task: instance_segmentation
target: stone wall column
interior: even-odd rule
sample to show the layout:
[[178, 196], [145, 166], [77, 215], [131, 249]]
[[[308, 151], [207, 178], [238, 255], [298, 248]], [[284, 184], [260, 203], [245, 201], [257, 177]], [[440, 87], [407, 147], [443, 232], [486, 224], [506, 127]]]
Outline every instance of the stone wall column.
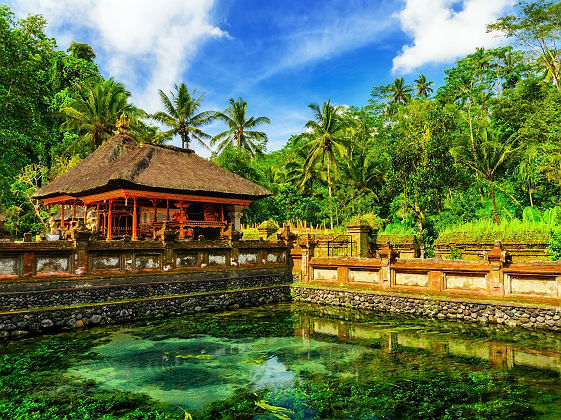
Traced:
[[302, 266], [301, 270], [302, 282], [309, 282], [311, 279], [311, 275], [310, 271], [311, 269], [309, 265], [310, 260], [314, 257], [316, 242], [312, 239], [310, 235], [305, 236], [300, 238], [300, 246], [302, 250], [302, 257], [301, 262]]
[[229, 218], [231, 224], [234, 230], [239, 231], [241, 231], [241, 211], [242, 211], [244, 207], [240, 205], [227, 205], [229, 206], [225, 206], [225, 209]]
[[511, 262], [511, 258], [508, 252], [504, 250], [501, 241], [495, 241], [494, 248], [489, 251], [487, 255], [487, 258], [491, 267], [488, 277], [488, 291], [490, 295], [497, 295], [504, 296], [505, 292], [503, 267]]
[[21, 274], [23, 277], [30, 277], [34, 275], [35, 271], [35, 254], [30, 252], [25, 252], [23, 253]]
[[397, 256], [397, 252], [394, 250], [389, 242], [387, 242], [384, 248], [383, 248], [377, 252], [381, 260], [380, 279], [380, 285], [384, 288], [392, 288], [392, 280], [391, 265], [395, 260]]
[[92, 234], [90, 231], [75, 231], [74, 236], [76, 251], [75, 258], [74, 271], [76, 275], [88, 274], [89, 270], [88, 245]]
[[429, 283], [429, 287], [431, 291], [441, 291], [443, 288], [443, 272], [439, 271], [429, 271], [428, 273]]
[[337, 280], [339, 285], [344, 285], [348, 284], [349, 276], [349, 268], [347, 267], [342, 266], [337, 268]]
[[353, 256], [364, 257], [368, 257], [370, 253], [369, 236], [370, 231], [370, 227], [366, 225], [347, 225], [347, 231], [356, 245], [356, 256], [353, 251]]
[[289, 267], [294, 267], [294, 262], [291, 255], [291, 252], [294, 247], [294, 243], [298, 236], [294, 233], [290, 231], [289, 225], [285, 223], [283, 226], [283, 229], [279, 235], [278, 233], [278, 238], [284, 242], [286, 246], [286, 262]]

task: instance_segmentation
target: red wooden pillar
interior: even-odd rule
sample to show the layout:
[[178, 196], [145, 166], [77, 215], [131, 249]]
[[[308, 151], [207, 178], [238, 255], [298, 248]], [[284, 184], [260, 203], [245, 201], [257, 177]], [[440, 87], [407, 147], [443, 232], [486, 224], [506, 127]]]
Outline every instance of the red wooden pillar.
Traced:
[[109, 201], [109, 205], [107, 223], [107, 234], [106, 239], [107, 241], [111, 241], [112, 239], [112, 207], [113, 199], [111, 199], [107, 201]]
[[220, 229], [221, 233], [223, 233], [225, 229], [224, 220], [224, 204], [220, 204], [220, 220], [222, 223], [222, 225]]
[[166, 222], [170, 223], [169, 222], [170, 212], [169, 202], [169, 199], [166, 199]]
[[154, 199], [155, 200], [152, 200], [154, 207], [154, 216], [153, 221], [156, 222], [157, 220], [157, 209], [158, 201]]
[[65, 226], [64, 217], [64, 203], [62, 203], [61, 208], [61, 227], [63, 231]]
[[180, 232], [179, 237], [180, 239], [184, 239], [184, 227], [183, 223], [184, 219], [183, 214], [183, 202], [181, 201], [179, 202], [180, 206]]
[[97, 203], [96, 212], [96, 223], [97, 229], [99, 232], [100, 228], [100, 205], [101, 204]]
[[137, 239], [137, 197], [133, 198], [133, 211], [132, 230], [132, 240], [136, 241]]

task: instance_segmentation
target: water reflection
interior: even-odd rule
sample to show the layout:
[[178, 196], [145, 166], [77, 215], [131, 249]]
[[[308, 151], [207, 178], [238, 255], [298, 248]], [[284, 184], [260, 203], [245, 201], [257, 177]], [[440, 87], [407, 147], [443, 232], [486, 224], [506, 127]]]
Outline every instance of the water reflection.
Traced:
[[[557, 395], [561, 393], [561, 336], [553, 333], [511, 330], [501, 327], [485, 327], [458, 323], [416, 319], [401, 316], [367, 313], [306, 305], [277, 305], [165, 322], [145, 327], [121, 328], [114, 331], [107, 342], [93, 348], [101, 357], [80, 363], [69, 373], [82, 378], [94, 379], [106, 387], [123, 390], [146, 393], [159, 400], [180, 405], [191, 411], [199, 410], [209, 403], [229, 398], [239, 389], [251, 392], [265, 388], [271, 390], [271, 395], [285, 395], [280, 390], [294, 391], [302, 399], [306, 399], [306, 387], [333, 379], [342, 383], [350, 382], [366, 389], [385, 381], [412, 381], [438, 373], [451, 376], [459, 372], [504, 372], [525, 384], [539, 383], [539, 391], [546, 388]], [[285, 404], [286, 400], [278, 399], [277, 404]]]
[[340, 340], [345, 341], [351, 340], [358, 343], [368, 341], [380, 341], [382, 350], [392, 352], [401, 347], [426, 350], [429, 355], [439, 357], [459, 356], [469, 358], [475, 358], [487, 361], [496, 368], [512, 368], [521, 365], [561, 372], [561, 351], [541, 350], [492, 341], [476, 341], [454, 337], [449, 334], [436, 334], [432, 331], [425, 331], [414, 328], [397, 331], [393, 327], [374, 325], [355, 325], [349, 322], [333, 321], [311, 316], [304, 316], [300, 319], [303, 326], [295, 329], [295, 336], [302, 338], [303, 345], [309, 346], [311, 340], [321, 339], [324, 335], [336, 337]]

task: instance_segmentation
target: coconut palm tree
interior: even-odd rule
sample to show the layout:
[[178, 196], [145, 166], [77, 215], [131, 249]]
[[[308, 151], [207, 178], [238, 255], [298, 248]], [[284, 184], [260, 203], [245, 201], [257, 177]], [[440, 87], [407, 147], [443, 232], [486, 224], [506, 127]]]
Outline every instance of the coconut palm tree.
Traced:
[[353, 147], [349, 154], [352, 158], [347, 159], [345, 163], [342, 167], [343, 177], [347, 180], [359, 190], [373, 194], [377, 200], [379, 200], [375, 190], [384, 183], [387, 169], [386, 162], [382, 159], [378, 159], [368, 154], [364, 147]]
[[433, 89], [430, 86], [434, 85], [434, 82], [430, 81], [427, 81], [426, 75], [422, 74], [414, 81], [415, 83], [416, 96], [418, 97], [422, 97], [427, 98], [433, 93]]
[[170, 128], [156, 136], [155, 142], [162, 138], [178, 135], [181, 139], [183, 148], [188, 148], [191, 139], [195, 139], [205, 148], [210, 149], [204, 140], [210, 140], [212, 137], [200, 128], [210, 123], [216, 119], [216, 111], [198, 111], [203, 100], [205, 93], [198, 95], [196, 88], [190, 92], [185, 83], [174, 86], [174, 92], [170, 92], [170, 96], [166, 95], [162, 90], [159, 90], [160, 99], [165, 110], [153, 114], [151, 118]]
[[393, 103], [397, 103], [404, 104], [408, 102], [411, 98], [411, 92], [412, 90], [410, 86], [404, 84], [404, 78], [403, 77], [397, 78], [393, 81], [393, 84], [389, 86], [388, 90], [391, 94], [387, 98]]
[[214, 136], [211, 141], [212, 147], [216, 142], [220, 142], [216, 151], [220, 152], [228, 145], [232, 144], [238, 147], [242, 147], [249, 151], [253, 156], [263, 153], [263, 146], [268, 140], [266, 133], [252, 130], [253, 129], [263, 124], [270, 124], [269, 118], [263, 116], [255, 118], [250, 116], [248, 119], [246, 114], [247, 108], [247, 102], [240, 97], [235, 102], [233, 98], [229, 99], [230, 107], [226, 108], [224, 112], [215, 114], [217, 118], [223, 120], [228, 125], [228, 129]]
[[317, 164], [307, 168], [305, 164], [308, 156], [308, 152], [307, 148], [299, 148], [289, 155], [284, 165], [284, 168], [286, 172], [286, 180], [291, 183], [297, 186], [298, 190], [302, 195], [311, 196], [314, 194], [314, 184], [316, 180], [323, 182], [327, 182], [324, 172], [319, 169]]
[[509, 161], [520, 147], [513, 147], [514, 139], [509, 139], [506, 141], [499, 141], [488, 129], [482, 128], [479, 133], [468, 140], [467, 144], [455, 147], [450, 150], [457, 163], [461, 164], [474, 172], [477, 177], [488, 182], [493, 206], [495, 224], [499, 224], [499, 219], [496, 202], [495, 188], [501, 189], [497, 184], [497, 174]]
[[345, 131], [346, 125], [342, 115], [343, 106], [333, 106], [329, 100], [320, 107], [318, 104], [310, 104], [309, 107], [313, 112], [314, 118], [306, 123], [305, 126], [309, 131], [302, 135], [309, 140], [304, 147], [308, 149], [308, 155], [304, 164], [304, 181], [314, 173], [316, 164], [320, 162], [321, 166], [327, 165], [327, 178], [330, 208], [330, 216], [331, 228], [333, 228], [332, 195], [332, 181], [331, 172], [332, 166], [335, 177], [337, 174], [337, 168], [336, 153], [342, 156], [346, 155], [350, 143]]
[[131, 106], [128, 101], [130, 94], [122, 84], [111, 78], [99, 83], [90, 82], [84, 85], [75, 92], [69, 105], [60, 109], [65, 119], [61, 128], [71, 130], [80, 134], [78, 141], [88, 141], [95, 147], [99, 146], [103, 141], [112, 136], [116, 128], [115, 124], [119, 119], [120, 115], [124, 112], [131, 116], [139, 111]]

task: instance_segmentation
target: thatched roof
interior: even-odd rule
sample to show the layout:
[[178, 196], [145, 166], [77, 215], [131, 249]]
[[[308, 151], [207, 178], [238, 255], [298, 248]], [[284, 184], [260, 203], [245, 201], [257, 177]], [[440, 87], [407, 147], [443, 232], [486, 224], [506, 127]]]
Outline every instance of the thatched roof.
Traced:
[[171, 146], [144, 144], [139, 146], [129, 135], [117, 134], [102, 145], [90, 155], [67, 172], [33, 194], [35, 198], [46, 198], [62, 195], [79, 197], [120, 188], [211, 196], [255, 199], [271, 195], [268, 190], [246, 179], [228, 171], [197, 155], [191, 150]]

